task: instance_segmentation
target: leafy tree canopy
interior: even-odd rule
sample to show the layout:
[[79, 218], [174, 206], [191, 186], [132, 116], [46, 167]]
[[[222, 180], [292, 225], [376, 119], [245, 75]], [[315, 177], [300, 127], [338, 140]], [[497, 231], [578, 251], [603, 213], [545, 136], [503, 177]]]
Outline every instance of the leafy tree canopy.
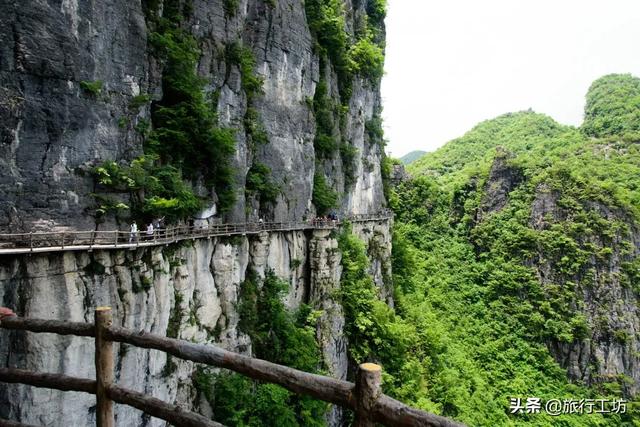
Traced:
[[592, 84], [587, 94], [586, 101], [584, 122], [582, 127], [585, 134], [594, 137], [601, 137], [613, 135], [622, 135], [632, 133], [640, 133], [640, 79], [629, 74], [612, 74], [600, 78]]

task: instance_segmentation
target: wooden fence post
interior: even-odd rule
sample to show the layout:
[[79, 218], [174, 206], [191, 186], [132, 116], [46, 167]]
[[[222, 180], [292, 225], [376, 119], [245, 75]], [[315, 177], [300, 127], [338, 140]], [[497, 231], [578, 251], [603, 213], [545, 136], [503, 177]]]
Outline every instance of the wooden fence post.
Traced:
[[380, 365], [369, 363], [365, 363], [359, 365], [356, 377], [355, 389], [356, 399], [356, 414], [355, 427], [374, 427], [375, 423], [372, 421], [371, 416], [377, 400], [382, 393], [381, 388], [381, 375], [382, 369]]
[[113, 345], [111, 341], [106, 340], [105, 335], [106, 329], [112, 325], [112, 314], [111, 307], [98, 307], [95, 311], [95, 356], [96, 378], [96, 395], [97, 399], [96, 414], [97, 427], [115, 427], [114, 418], [113, 403], [108, 397], [107, 392], [107, 388], [113, 384], [114, 370]]

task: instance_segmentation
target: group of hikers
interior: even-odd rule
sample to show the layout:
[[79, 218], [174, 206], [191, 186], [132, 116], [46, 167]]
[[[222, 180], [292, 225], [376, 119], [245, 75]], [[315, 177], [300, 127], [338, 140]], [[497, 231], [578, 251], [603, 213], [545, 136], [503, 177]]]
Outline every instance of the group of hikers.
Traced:
[[[157, 231], [165, 228], [164, 217], [154, 220], [148, 223], [144, 232], [143, 236], [143, 240], [148, 240], [153, 239], [154, 235]], [[138, 226], [135, 220], [131, 223], [130, 228], [129, 243], [131, 243], [138, 240], [138, 236], [139, 232]]]
[[325, 222], [334, 221], [334, 222], [338, 221], [338, 217], [337, 213], [333, 212], [329, 214], [324, 216], [316, 217], [313, 220], [313, 222]]
[[[138, 242], [138, 240], [151, 240], [158, 235], [158, 231], [165, 230], [164, 216], [163, 218], [153, 220], [146, 225], [144, 229], [139, 229], [137, 222], [135, 220], [131, 222], [129, 233], [129, 243]], [[327, 223], [331, 222], [336, 223], [338, 220], [338, 216], [336, 212], [331, 212], [330, 214], [322, 216], [318, 216], [311, 219], [311, 223]], [[264, 228], [265, 222], [261, 216], [258, 221], [260, 228]], [[193, 226], [192, 221], [189, 225]]]

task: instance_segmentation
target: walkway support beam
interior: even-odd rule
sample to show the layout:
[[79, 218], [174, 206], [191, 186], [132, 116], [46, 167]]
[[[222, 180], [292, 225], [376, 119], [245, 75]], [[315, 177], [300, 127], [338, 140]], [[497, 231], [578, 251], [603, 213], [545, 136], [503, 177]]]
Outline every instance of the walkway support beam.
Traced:
[[97, 402], [96, 415], [97, 427], [115, 427], [114, 413], [113, 408], [113, 402], [109, 397], [109, 389], [113, 383], [114, 368], [113, 347], [113, 343], [106, 338], [107, 331], [112, 325], [112, 312], [110, 307], [98, 307], [95, 311], [95, 329], [96, 333], [95, 342], [96, 391]]

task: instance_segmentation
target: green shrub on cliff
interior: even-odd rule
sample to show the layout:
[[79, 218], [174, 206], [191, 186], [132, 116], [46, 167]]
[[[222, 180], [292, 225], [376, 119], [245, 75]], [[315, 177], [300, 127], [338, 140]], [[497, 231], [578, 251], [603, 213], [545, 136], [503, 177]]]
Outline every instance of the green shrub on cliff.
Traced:
[[236, 15], [239, 5], [239, 0], [223, 0], [223, 7], [225, 14], [226, 17], [233, 17]]
[[261, 204], [270, 203], [274, 203], [281, 192], [280, 188], [271, 180], [271, 169], [267, 166], [256, 161], [251, 167], [247, 173], [245, 189], [247, 196], [257, 196]]
[[351, 95], [351, 85], [352, 75], [350, 70], [348, 52], [350, 43], [346, 28], [343, 3], [339, 0], [305, 0], [305, 7], [307, 19], [311, 33], [317, 42], [317, 46], [320, 51], [321, 56], [327, 56], [330, 60], [338, 76], [339, 89], [343, 103], [347, 102]]
[[369, 18], [370, 23], [374, 25], [380, 25], [384, 20], [386, 16], [386, 12], [387, 4], [386, 0], [367, 0], [366, 10]]
[[87, 93], [93, 95], [91, 96], [96, 96], [100, 94], [102, 90], [103, 86], [103, 82], [100, 80], [96, 80], [98, 81], [81, 81], [80, 84], [81, 89]]
[[312, 201], [319, 215], [326, 215], [333, 209], [337, 207], [338, 197], [337, 192], [328, 185], [325, 177], [322, 171], [317, 170], [317, 167], [314, 176], [313, 190], [312, 197]]
[[322, 78], [317, 85], [313, 100], [313, 105], [316, 123], [316, 135], [314, 141], [314, 147], [317, 157], [321, 159], [331, 158], [340, 144], [340, 136], [336, 135], [337, 108], [334, 101], [329, 95], [326, 79]]
[[377, 44], [373, 42], [371, 34], [359, 39], [359, 40], [350, 47], [349, 52], [350, 67], [355, 74], [359, 74], [375, 82], [379, 81], [382, 78], [384, 70], [384, 53], [382, 48]]
[[[150, 32], [148, 42], [154, 54], [162, 63], [162, 99], [151, 104], [151, 131], [146, 121], [140, 120], [135, 128], [144, 138], [144, 155], [134, 160], [128, 165], [121, 165], [107, 161], [92, 170], [97, 183], [107, 192], [129, 192], [132, 203], [131, 211], [134, 217], [157, 217], [166, 216], [171, 222], [189, 217], [202, 208], [203, 200], [195, 194], [190, 183], [202, 183], [205, 187], [214, 189], [218, 197], [218, 209], [225, 213], [235, 202], [234, 171], [231, 163], [236, 143], [234, 130], [218, 127], [216, 95], [205, 93], [205, 80], [197, 75], [197, 66], [200, 55], [197, 41], [192, 34], [182, 28], [183, 21], [192, 11], [191, 2], [168, 0], [162, 3], [162, 14], [159, 13], [160, 3], [156, 1], [143, 2]], [[253, 64], [241, 48], [238, 56], [247, 90], [255, 91], [254, 86], [262, 83], [244, 76]], [[148, 94], [141, 94], [132, 98], [128, 108], [135, 111], [151, 100]], [[105, 199], [104, 195], [96, 194], [96, 199]], [[85, 85], [89, 90], [95, 86]], [[98, 213], [105, 210], [99, 207]]]
[[[128, 193], [132, 201], [131, 212], [134, 217], [147, 219], [152, 218], [165, 217], [169, 221], [176, 221], [193, 214], [202, 208], [202, 202], [193, 192], [191, 188], [183, 179], [180, 171], [172, 166], [159, 164], [157, 156], [142, 156], [132, 161], [129, 165], [120, 165], [112, 161], [108, 161], [94, 168], [92, 172], [97, 183], [112, 192]], [[100, 195], [95, 196], [100, 199]]]
[[346, 227], [338, 237], [338, 245], [342, 257], [341, 264], [343, 268], [339, 296], [345, 317], [345, 335], [348, 339], [350, 357], [357, 363], [371, 361], [383, 363], [388, 374], [394, 373], [397, 365], [403, 361], [409, 349], [411, 334], [416, 332], [411, 327], [397, 319], [394, 312], [379, 296], [379, 291], [368, 271], [370, 263], [364, 243]]
[[[218, 197], [218, 207], [221, 212], [227, 211], [235, 202], [234, 171], [231, 163], [236, 144], [234, 131], [219, 127], [216, 112], [217, 106], [212, 97], [205, 93], [205, 82], [197, 73], [197, 64], [201, 54], [195, 37], [181, 27], [186, 15], [191, 13], [191, 2], [168, 0], [162, 3], [162, 14], [159, 13], [160, 3], [156, 1], [143, 2], [150, 32], [148, 42], [154, 54], [162, 63], [162, 99], [152, 103], [151, 111], [152, 127], [150, 133], [146, 122], [141, 120], [136, 128], [144, 138], [145, 155], [132, 161], [129, 166], [120, 166], [113, 162], [106, 162], [93, 170], [96, 181], [108, 191], [131, 192], [133, 216], [166, 217], [171, 220], [186, 219], [202, 207], [202, 200], [192, 191], [190, 183], [203, 183], [206, 187], [214, 189]], [[150, 97], [144, 93], [131, 99], [130, 108], [135, 110], [150, 101]]]

